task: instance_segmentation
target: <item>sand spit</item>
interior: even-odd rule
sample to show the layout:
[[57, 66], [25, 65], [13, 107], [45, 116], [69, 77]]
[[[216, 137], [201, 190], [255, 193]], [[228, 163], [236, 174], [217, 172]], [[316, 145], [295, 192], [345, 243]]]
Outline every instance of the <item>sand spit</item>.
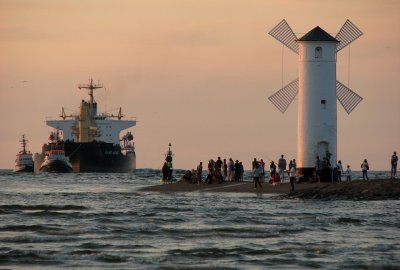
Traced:
[[264, 182], [262, 188], [255, 189], [253, 182], [248, 181], [242, 182], [230, 182], [219, 184], [200, 184], [178, 183], [163, 184], [141, 188], [140, 191], [163, 192], [233, 192], [277, 194], [277, 198], [294, 198], [307, 199], [330, 200], [396, 200], [400, 199], [400, 180], [378, 179], [368, 181], [356, 180], [351, 182], [333, 183], [299, 183], [295, 185], [295, 192], [290, 192], [290, 183], [284, 183], [274, 186]]

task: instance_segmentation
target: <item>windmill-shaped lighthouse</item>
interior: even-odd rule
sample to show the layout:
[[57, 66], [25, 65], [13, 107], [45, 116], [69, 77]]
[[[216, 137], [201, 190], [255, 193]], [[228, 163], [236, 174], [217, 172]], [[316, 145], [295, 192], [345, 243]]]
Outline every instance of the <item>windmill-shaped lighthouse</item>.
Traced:
[[348, 114], [361, 102], [362, 98], [344, 85], [336, 80], [336, 53], [364, 34], [353, 24], [348, 19], [334, 38], [320, 27], [316, 27], [302, 37], [298, 39], [286, 21], [282, 20], [278, 25], [271, 30], [269, 34], [299, 55], [299, 77], [269, 97], [270, 100], [283, 114], [298, 93], [298, 141], [297, 152], [298, 175], [311, 176], [315, 169], [316, 157], [318, 155], [322, 161], [324, 157], [332, 164], [336, 164], [337, 156], [337, 98]]

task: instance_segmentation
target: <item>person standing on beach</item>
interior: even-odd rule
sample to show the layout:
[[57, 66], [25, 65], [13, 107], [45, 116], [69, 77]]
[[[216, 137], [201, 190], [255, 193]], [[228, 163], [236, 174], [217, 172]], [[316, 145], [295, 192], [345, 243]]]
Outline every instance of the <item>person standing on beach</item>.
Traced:
[[237, 182], [241, 181], [240, 180], [241, 174], [241, 167], [238, 160], [236, 160], [234, 166], [235, 175], [235, 179], [233, 179]]
[[265, 177], [265, 163], [262, 158], [260, 161], [260, 164], [262, 168], [261, 182], [264, 183]]
[[294, 186], [296, 178], [296, 168], [293, 166], [291, 166], [289, 173], [290, 177], [291, 190], [293, 193], [294, 189]]
[[196, 173], [197, 177], [198, 184], [199, 183], [203, 182], [202, 181], [202, 174], [203, 166], [202, 168], [202, 163], [201, 161], [197, 167]]
[[276, 173], [276, 166], [274, 162], [275, 161], [271, 161], [270, 166], [270, 173], [271, 179]]
[[243, 162], [239, 162], [240, 174], [240, 182], [243, 182], [244, 178], [243, 180], [244, 172], [244, 167], [242, 163]]
[[322, 181], [321, 180], [322, 164], [321, 159], [320, 161], [319, 156], [316, 157], [316, 162], [315, 166], [316, 174], [318, 182]]
[[258, 162], [254, 165], [255, 167], [253, 169], [253, 176], [255, 187], [253, 188], [257, 189], [257, 183], [261, 188], [262, 186], [260, 180], [261, 175], [262, 171], [262, 169], [259, 163]]
[[346, 176], [347, 183], [348, 182], [352, 181], [351, 180], [351, 176], [352, 172], [350, 168], [350, 165], [347, 165]]
[[343, 168], [341, 160], [339, 160], [337, 165], [338, 177], [339, 182], [342, 182], [341, 177], [343, 172]]
[[289, 173], [290, 175], [290, 170], [293, 166], [293, 163], [291, 159], [289, 162], [288, 168], [289, 166]]
[[215, 165], [213, 159], [211, 159], [208, 164], [208, 175], [206, 181], [208, 184], [212, 184], [212, 183], [214, 176], [214, 167]]
[[368, 175], [369, 165], [366, 158], [365, 160], [364, 158], [364, 162], [361, 165], [362, 170], [363, 180], [369, 180]]
[[228, 168], [226, 161], [226, 159], [224, 159], [223, 162], [223, 177], [225, 182], [227, 178], [227, 166]]
[[394, 152], [391, 158], [391, 179], [395, 179], [396, 171], [397, 171], [397, 167], [398, 157], [396, 152]]
[[280, 159], [278, 161], [278, 168], [282, 184], [284, 180], [284, 172], [285, 174], [287, 164], [285, 158], [284, 160], [284, 155], [282, 154]]
[[234, 163], [232, 158], [230, 158], [228, 164], [228, 181], [233, 181], [234, 177]]
[[258, 163], [256, 158], [255, 157], [252, 163], [252, 169], [253, 171], [256, 167], [257, 163]]

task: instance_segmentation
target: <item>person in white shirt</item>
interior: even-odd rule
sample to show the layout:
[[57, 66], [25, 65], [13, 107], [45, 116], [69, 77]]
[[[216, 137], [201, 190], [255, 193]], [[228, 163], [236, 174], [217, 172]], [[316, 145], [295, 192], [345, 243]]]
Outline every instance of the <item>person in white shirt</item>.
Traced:
[[369, 180], [368, 175], [369, 165], [366, 158], [365, 160], [364, 158], [364, 162], [361, 165], [362, 170], [363, 180]]
[[257, 183], [261, 188], [262, 186], [260, 180], [261, 175], [262, 177], [262, 169], [261, 165], [257, 162], [255, 165], [255, 168], [253, 170], [253, 176], [255, 187], [254, 186], [255, 190], [257, 187]]
[[342, 181], [341, 177], [343, 172], [343, 168], [341, 160], [339, 160], [337, 164], [338, 175], [338, 179], [340, 183]]
[[351, 180], [351, 176], [352, 172], [350, 168], [350, 165], [347, 165], [346, 176], [347, 182], [350, 182]]

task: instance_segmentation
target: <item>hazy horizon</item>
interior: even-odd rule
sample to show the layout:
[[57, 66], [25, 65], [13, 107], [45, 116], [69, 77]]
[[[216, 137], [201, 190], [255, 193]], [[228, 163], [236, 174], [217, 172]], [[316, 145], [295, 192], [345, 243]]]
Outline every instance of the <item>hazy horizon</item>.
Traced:
[[298, 76], [298, 60], [296, 55], [267, 33], [284, 18], [299, 37], [318, 25], [334, 37], [348, 18], [365, 34], [340, 52], [337, 57], [337, 79], [361, 96], [363, 100], [349, 116], [338, 102], [338, 157], [344, 165], [350, 164], [353, 170], [358, 170], [363, 159], [368, 158], [371, 170], [390, 170], [390, 157], [394, 151], [400, 152], [400, 91], [400, 1], [313, 1], [178, 1], [94, 1], [38, 1], [0, 0], [0, 121], [1, 125], [0, 142], [0, 169], [13, 168], [15, 156], [20, 149], [19, 140], [24, 133], [29, 141], [28, 148], [32, 153], [39, 152], [52, 129], [45, 124], [46, 117], [57, 118], [64, 106], [67, 113], [77, 112], [81, 99], [88, 99], [87, 92], [77, 88], [79, 84], [88, 82], [89, 77], [101, 81], [107, 89], [94, 92], [99, 111], [117, 113], [120, 106], [127, 117], [137, 117], [137, 126], [131, 129], [134, 133], [138, 168], [161, 168], [169, 142], [175, 155], [174, 168], [190, 169], [217, 156], [241, 160], [248, 170], [253, 158], [276, 161], [283, 153], [288, 160], [297, 157], [297, 97], [284, 115], [269, 102], [268, 97]]

